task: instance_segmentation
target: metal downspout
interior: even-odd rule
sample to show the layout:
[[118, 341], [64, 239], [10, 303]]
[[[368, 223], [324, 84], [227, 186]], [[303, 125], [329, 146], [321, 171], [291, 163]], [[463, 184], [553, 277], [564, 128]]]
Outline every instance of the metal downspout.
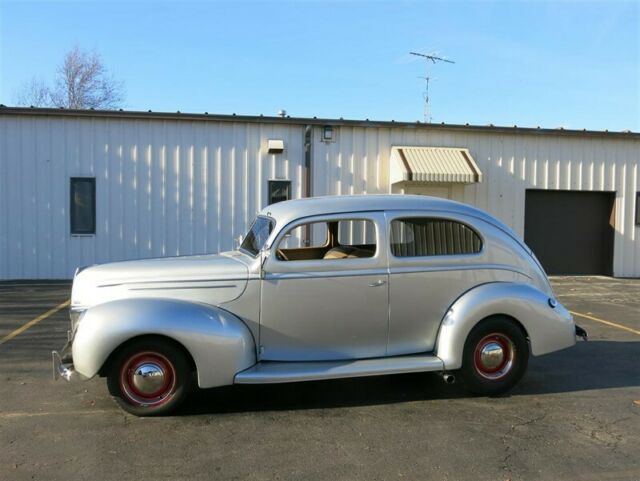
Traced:
[[[303, 197], [313, 197], [313, 178], [312, 180], [313, 172], [312, 158], [313, 136], [313, 125], [306, 125], [305, 129], [304, 144], [304, 152], [305, 180], [303, 192]], [[309, 246], [311, 237], [310, 226], [308, 223], [305, 227], [304, 238], [303, 242], [305, 246]]]

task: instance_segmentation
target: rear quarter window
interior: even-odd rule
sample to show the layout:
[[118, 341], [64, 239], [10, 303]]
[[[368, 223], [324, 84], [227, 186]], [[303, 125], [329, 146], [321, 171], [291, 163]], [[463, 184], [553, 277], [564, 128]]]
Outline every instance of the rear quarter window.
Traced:
[[482, 249], [482, 240], [476, 231], [467, 225], [454, 220], [435, 218], [402, 218], [391, 221], [390, 247], [392, 254], [397, 257], [440, 256], [474, 254], [479, 253]]

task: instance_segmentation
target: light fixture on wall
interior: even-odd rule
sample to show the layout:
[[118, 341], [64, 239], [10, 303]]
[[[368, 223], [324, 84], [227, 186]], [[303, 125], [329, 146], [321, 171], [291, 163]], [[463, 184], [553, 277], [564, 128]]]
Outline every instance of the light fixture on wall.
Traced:
[[323, 131], [323, 138], [322, 136], [323, 141], [328, 142], [333, 142], [334, 140], [334, 131], [332, 126], [324, 126]]
[[268, 141], [268, 153], [273, 154], [278, 154], [283, 152], [284, 150], [284, 140], [270, 139]]

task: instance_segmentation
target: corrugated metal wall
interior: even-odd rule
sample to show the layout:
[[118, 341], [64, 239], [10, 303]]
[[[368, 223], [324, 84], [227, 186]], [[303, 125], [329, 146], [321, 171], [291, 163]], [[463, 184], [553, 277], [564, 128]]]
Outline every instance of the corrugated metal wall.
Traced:
[[483, 182], [479, 184], [453, 186], [451, 198], [474, 205], [491, 213], [513, 228], [520, 236], [524, 235], [524, 206], [526, 189], [586, 190], [616, 192], [614, 263], [614, 275], [624, 277], [640, 277], [640, 242], [637, 238], [639, 229], [634, 222], [635, 194], [640, 188], [640, 140], [583, 136], [515, 134], [492, 132], [451, 131], [402, 128], [376, 128], [342, 126], [335, 129], [335, 142], [328, 143], [322, 142], [322, 128], [316, 128], [314, 134], [313, 194], [318, 195], [380, 193], [390, 192], [389, 178], [391, 146], [467, 147], [483, 173]]
[[[0, 115], [0, 279], [70, 278], [76, 266], [125, 259], [212, 252], [231, 249], [237, 236], [244, 233], [255, 213], [267, 203], [267, 186], [270, 179], [291, 179], [293, 198], [304, 195], [304, 125], [267, 120], [263, 122], [175, 120], [31, 115]], [[335, 126], [335, 142], [322, 143], [322, 126], [313, 128], [313, 195], [372, 193], [389, 193], [390, 154], [392, 145], [467, 147], [485, 175], [481, 184], [452, 187], [452, 197], [490, 211], [523, 235], [525, 190], [529, 188], [616, 191], [614, 274], [618, 276], [640, 276], [640, 244], [634, 220], [635, 192], [640, 190], [640, 140], [602, 137], [515, 133], [376, 126], [341, 126]], [[71, 236], [69, 222], [69, 178], [75, 176], [96, 176], [97, 230], [96, 236]], [[285, 153], [272, 155], [267, 153], [267, 139], [284, 139]]]
[[[232, 122], [207, 122], [28, 116], [0, 116], [0, 279], [70, 278], [77, 266], [126, 259], [214, 252], [231, 249], [237, 236], [243, 234], [256, 213], [267, 203], [268, 179], [291, 179], [294, 198], [302, 196], [304, 156], [304, 126]], [[71, 236], [69, 221], [69, 179], [74, 176], [96, 176], [96, 236]], [[273, 155], [267, 153], [267, 139], [282, 139], [285, 143], [285, 153]]]

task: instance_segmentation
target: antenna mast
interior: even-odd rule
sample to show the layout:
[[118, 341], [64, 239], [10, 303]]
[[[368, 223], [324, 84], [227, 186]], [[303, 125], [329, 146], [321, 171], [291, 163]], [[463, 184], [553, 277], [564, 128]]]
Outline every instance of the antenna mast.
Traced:
[[[426, 70], [425, 76], [418, 77], [425, 80], [425, 90], [423, 96], [425, 102], [424, 107], [424, 121], [430, 124], [431, 120], [429, 109], [429, 85], [431, 77], [428, 74], [428, 67]], [[428, 61], [430, 61], [434, 64], [438, 62], [455, 63], [455, 62], [450, 60], [433, 55], [429, 55], [415, 52], [410, 52], [410, 54], [416, 56], [421, 57]], [[426, 62], [427, 68], [430, 63]]]

